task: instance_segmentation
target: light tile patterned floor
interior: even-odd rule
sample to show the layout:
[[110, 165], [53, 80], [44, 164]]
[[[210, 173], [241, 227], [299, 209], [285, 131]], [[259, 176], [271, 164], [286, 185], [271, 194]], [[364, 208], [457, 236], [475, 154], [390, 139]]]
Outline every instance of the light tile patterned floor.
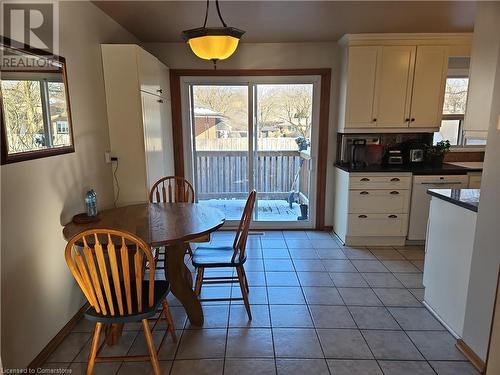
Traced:
[[[249, 281], [253, 320], [248, 322], [243, 303], [204, 303], [205, 324], [202, 329], [190, 325], [182, 308], [173, 296], [169, 298], [180, 342], [175, 346], [168, 337], [159, 355], [163, 374], [288, 375], [300, 374], [371, 375], [474, 375], [478, 374], [454, 346], [455, 340], [423, 306], [420, 301], [423, 296], [422, 276], [424, 253], [421, 247], [389, 248], [353, 248], [341, 246], [329, 233], [300, 231], [282, 232], [277, 231], [248, 237], [248, 260], [245, 266]], [[73, 374], [84, 374], [92, 326], [88, 321], [81, 321], [54, 353], [45, 366], [52, 368], [71, 368]], [[128, 324], [118, 346], [106, 348], [107, 354], [147, 354], [144, 338], [138, 324]], [[149, 362], [129, 362], [127, 363], [97, 364], [95, 374], [152, 374]], [[203, 296], [240, 296], [238, 286], [203, 286]], [[213, 244], [232, 244], [233, 233], [221, 232], [214, 235]], [[154, 338], [158, 343], [162, 336], [161, 325], [154, 330]]]

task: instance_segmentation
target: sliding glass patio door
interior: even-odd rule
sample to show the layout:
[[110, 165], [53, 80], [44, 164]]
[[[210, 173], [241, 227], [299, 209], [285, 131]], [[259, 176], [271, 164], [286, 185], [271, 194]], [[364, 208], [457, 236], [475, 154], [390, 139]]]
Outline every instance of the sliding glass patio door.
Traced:
[[202, 79], [198, 77], [183, 84], [185, 134], [189, 134], [189, 153], [187, 157], [193, 179], [198, 202], [219, 209], [224, 212], [229, 223], [240, 219], [249, 190], [256, 189], [258, 194], [254, 216], [254, 227], [269, 228], [295, 227], [300, 228], [310, 228], [314, 226], [315, 194], [315, 150], [317, 142], [318, 93], [319, 79], [315, 77], [249, 77], [222, 77]]

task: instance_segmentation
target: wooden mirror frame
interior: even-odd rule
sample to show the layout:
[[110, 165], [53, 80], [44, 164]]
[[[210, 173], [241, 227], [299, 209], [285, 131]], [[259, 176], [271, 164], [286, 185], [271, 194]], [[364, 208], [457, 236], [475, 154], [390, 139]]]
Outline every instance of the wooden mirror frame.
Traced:
[[[8, 153], [7, 132], [3, 102], [3, 98], [0, 89], [0, 125], [1, 147], [1, 165], [31, 160], [75, 152], [73, 126], [72, 122], [70, 100], [67, 77], [66, 66], [66, 61], [64, 57], [55, 55], [49, 55], [46, 51], [35, 49], [27, 45], [22, 48], [12, 47], [12, 40], [2, 36], [0, 39], [0, 48], [6, 48], [20, 52], [24, 54], [36, 56], [42, 58], [46, 58], [50, 56], [50, 60], [61, 64], [61, 72], [64, 86], [67, 110], [68, 125], [70, 134], [70, 138], [71, 144], [66, 146], [56, 147], [38, 150], [28, 151], [11, 154]], [[38, 72], [35, 70], [19, 70], [22, 72]]]

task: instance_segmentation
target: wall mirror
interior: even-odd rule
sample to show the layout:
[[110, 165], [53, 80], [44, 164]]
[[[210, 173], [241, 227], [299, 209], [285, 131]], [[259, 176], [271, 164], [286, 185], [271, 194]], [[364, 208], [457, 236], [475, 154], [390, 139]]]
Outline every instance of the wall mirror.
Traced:
[[1, 41], [0, 47], [1, 67], [0, 86], [1, 135], [1, 160], [2, 164], [17, 162], [67, 153], [74, 152], [73, 136], [70, 106], [66, 73], [66, 63], [63, 57], [39, 53], [32, 49], [12, 47], [13, 43], [6, 38]]

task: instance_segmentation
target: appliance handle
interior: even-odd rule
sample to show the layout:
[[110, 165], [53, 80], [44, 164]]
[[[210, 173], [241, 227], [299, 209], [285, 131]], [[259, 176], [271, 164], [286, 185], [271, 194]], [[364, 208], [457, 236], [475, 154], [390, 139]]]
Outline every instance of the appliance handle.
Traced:
[[460, 185], [465, 183], [463, 182], [457, 181], [454, 181], [450, 182], [426, 182], [420, 183], [423, 185]]

